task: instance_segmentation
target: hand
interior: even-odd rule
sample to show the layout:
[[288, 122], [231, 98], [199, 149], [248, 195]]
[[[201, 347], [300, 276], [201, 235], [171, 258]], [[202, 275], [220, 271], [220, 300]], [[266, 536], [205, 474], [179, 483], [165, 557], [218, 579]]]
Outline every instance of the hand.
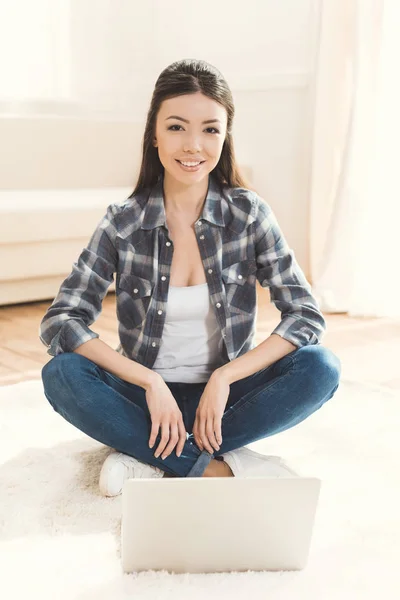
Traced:
[[164, 380], [161, 377], [154, 380], [146, 390], [146, 399], [152, 422], [152, 426], [149, 441], [149, 447], [152, 448], [156, 440], [160, 426], [161, 428], [161, 440], [154, 454], [158, 458], [162, 452], [162, 458], [168, 457], [178, 442], [175, 455], [180, 456], [186, 441], [186, 432], [181, 412], [176, 401]]
[[219, 446], [222, 442], [221, 423], [223, 414], [228, 400], [230, 389], [230, 385], [223, 377], [218, 375], [214, 371], [208, 382], [204, 389], [196, 412], [196, 416], [193, 428], [193, 435], [197, 445], [202, 450], [205, 448], [208, 452], [212, 453], [220, 448]]

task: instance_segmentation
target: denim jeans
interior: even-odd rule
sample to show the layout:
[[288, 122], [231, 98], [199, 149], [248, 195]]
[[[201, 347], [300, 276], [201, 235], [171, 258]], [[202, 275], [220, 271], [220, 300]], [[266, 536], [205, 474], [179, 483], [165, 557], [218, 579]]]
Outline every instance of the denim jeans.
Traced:
[[42, 378], [45, 395], [54, 410], [75, 427], [105, 445], [161, 469], [174, 477], [201, 477], [211, 460], [227, 452], [281, 432], [295, 426], [317, 410], [333, 396], [339, 384], [341, 369], [340, 359], [330, 350], [319, 344], [304, 346], [296, 349], [271, 365], [231, 384], [228, 400], [221, 422], [222, 440], [219, 451], [210, 452], [198, 448], [192, 433], [197, 407], [206, 383], [166, 382], [180, 409], [187, 433], [187, 437], [181, 456], [176, 457], [176, 446], [165, 460], [153, 456], [161, 440], [161, 430], [152, 449], [148, 445], [151, 429], [151, 419], [143, 388], [123, 380], [100, 367], [92, 361], [77, 353], [61, 353], [48, 362], [42, 369]]

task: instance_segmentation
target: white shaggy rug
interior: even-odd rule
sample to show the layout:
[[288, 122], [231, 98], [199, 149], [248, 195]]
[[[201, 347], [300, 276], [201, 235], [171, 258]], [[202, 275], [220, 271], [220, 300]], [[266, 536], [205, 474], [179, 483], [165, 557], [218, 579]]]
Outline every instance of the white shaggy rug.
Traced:
[[152, 571], [123, 575], [120, 560], [120, 520], [121, 496], [109, 499], [101, 497], [98, 490], [98, 476], [102, 462], [110, 450], [74, 428], [53, 411], [44, 396], [41, 380], [31, 381], [0, 388], [0, 594], [5, 599], [75, 600], [170, 599], [197, 599], [342, 600], [394, 599], [400, 597], [399, 559], [400, 521], [399, 467], [400, 447], [400, 406], [397, 392], [342, 380], [341, 385], [333, 398], [316, 413], [295, 428], [251, 445], [252, 450], [283, 456], [300, 473], [321, 478], [322, 484], [308, 564], [304, 570], [288, 572], [252, 572], [194, 575]]

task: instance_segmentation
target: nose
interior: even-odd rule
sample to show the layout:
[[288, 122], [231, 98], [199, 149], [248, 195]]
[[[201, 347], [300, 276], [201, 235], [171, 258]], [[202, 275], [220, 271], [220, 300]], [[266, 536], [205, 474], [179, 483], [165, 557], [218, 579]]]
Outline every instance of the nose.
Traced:
[[198, 153], [201, 149], [201, 145], [196, 135], [189, 135], [189, 136], [185, 138], [185, 140], [183, 148], [184, 152]]

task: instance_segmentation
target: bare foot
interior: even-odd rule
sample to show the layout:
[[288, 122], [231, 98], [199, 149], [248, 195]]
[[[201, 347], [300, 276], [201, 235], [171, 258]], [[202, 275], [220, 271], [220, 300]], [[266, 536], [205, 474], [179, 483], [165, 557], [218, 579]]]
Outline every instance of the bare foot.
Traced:
[[[224, 461], [220, 461], [218, 460], [212, 459], [204, 472], [202, 477], [232, 477], [234, 476], [232, 471], [228, 464]], [[163, 478], [167, 478], [165, 477], [171, 478], [175, 477], [174, 475], [164, 472]]]
[[224, 461], [220, 461], [218, 460], [212, 459], [203, 474], [203, 477], [232, 477], [234, 476], [232, 471], [228, 464]]

